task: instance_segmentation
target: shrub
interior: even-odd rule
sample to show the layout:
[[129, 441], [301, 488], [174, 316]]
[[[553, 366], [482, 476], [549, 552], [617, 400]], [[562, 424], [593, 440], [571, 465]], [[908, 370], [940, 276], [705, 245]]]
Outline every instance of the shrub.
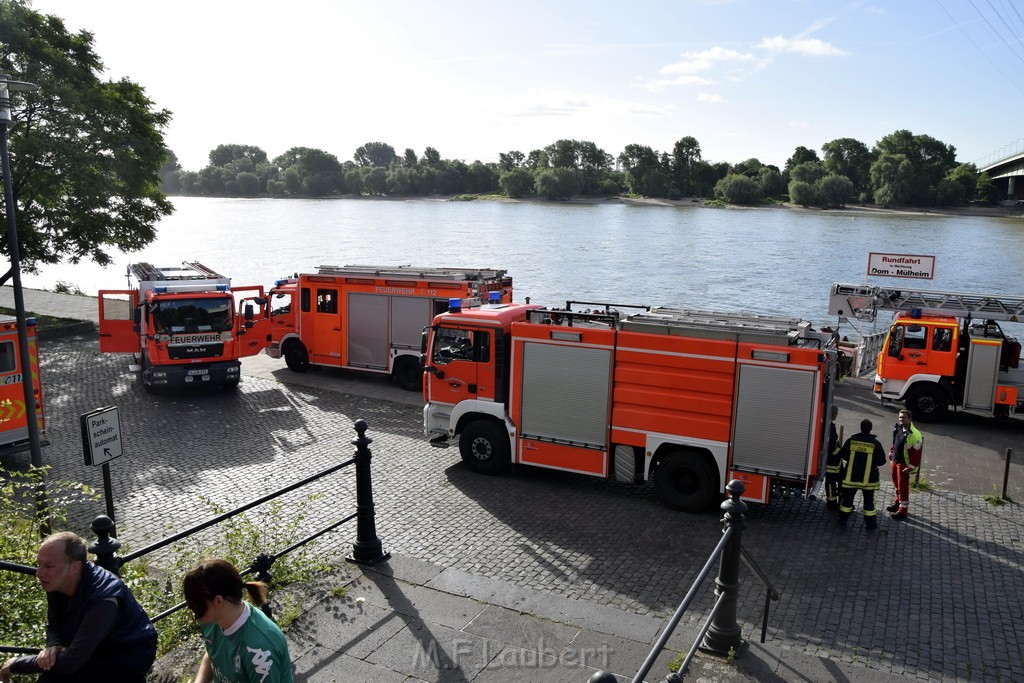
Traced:
[[845, 205], [850, 199], [854, 191], [853, 183], [845, 176], [832, 174], [820, 178], [815, 184], [815, 193], [820, 204], [827, 208], [839, 208]]
[[753, 179], [741, 174], [730, 174], [717, 182], [714, 189], [715, 196], [732, 204], [743, 205], [753, 205], [759, 203], [762, 197], [760, 187]]

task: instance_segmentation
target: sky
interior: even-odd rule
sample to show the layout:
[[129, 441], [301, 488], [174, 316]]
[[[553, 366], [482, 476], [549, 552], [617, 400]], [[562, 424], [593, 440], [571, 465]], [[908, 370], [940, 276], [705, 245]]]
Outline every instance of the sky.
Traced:
[[499, 3], [482, 0], [297, 0], [269, 2], [262, 0], [31, 0], [35, 10], [63, 18], [69, 29], [91, 31], [108, 79], [128, 78], [143, 86], [156, 105], [174, 114], [164, 139], [186, 171], [206, 167], [210, 151], [221, 144], [257, 145], [273, 158], [293, 147], [319, 148], [347, 161], [365, 142], [387, 142], [401, 155], [411, 147], [420, 158], [428, 145], [446, 159], [495, 162], [501, 152], [538, 150], [560, 139], [588, 141], [616, 157], [631, 143], [670, 153], [675, 142], [688, 135], [698, 140], [705, 161], [737, 163], [753, 157], [781, 168], [799, 145], [819, 152], [827, 141], [850, 136], [872, 147], [881, 137], [903, 128], [955, 146], [959, 162], [987, 163], [1024, 149], [1024, 4], [1017, 0], [881, 0], [854, 2], [815, 0], [521, 0]]

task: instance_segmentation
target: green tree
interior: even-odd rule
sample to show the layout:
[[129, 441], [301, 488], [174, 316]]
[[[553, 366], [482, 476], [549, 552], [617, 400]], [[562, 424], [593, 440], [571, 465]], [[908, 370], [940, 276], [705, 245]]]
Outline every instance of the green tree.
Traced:
[[898, 154], [882, 153], [871, 166], [870, 171], [871, 183], [875, 202], [880, 205], [888, 207], [905, 204], [911, 196], [911, 187], [917, 177], [913, 164], [904, 154]]
[[977, 187], [979, 175], [977, 168], [974, 163], [964, 163], [955, 167], [947, 174], [946, 179], [958, 182], [963, 188], [963, 201], [970, 201], [974, 199]]
[[775, 197], [784, 193], [787, 189], [783, 176], [775, 166], [764, 166], [760, 171], [757, 180], [761, 193], [763, 197]]
[[637, 144], [631, 144], [626, 146], [618, 158], [619, 162], [624, 169], [627, 188], [631, 194], [650, 197], [661, 196], [664, 186], [664, 180], [659, 155], [650, 147]]
[[259, 179], [254, 173], [242, 172], [236, 176], [236, 181], [241, 195], [249, 197], [254, 196], [261, 193], [262, 189]]
[[309, 196], [323, 196], [340, 192], [344, 186], [343, 169], [337, 157], [320, 149], [303, 147], [293, 147], [273, 160], [273, 164], [287, 175], [292, 170], [298, 175], [298, 186], [286, 176], [285, 181], [289, 194], [305, 194]]
[[753, 179], [757, 177], [764, 164], [756, 158], [750, 158], [750, 159], [740, 162], [730, 167], [729, 174], [743, 174]]
[[[904, 199], [899, 204], [927, 205], [933, 203], [935, 190], [938, 184], [956, 165], [956, 148], [941, 142], [927, 135], [915, 135], [908, 130], [899, 130], [884, 137], [876, 143], [875, 150], [879, 157], [883, 155], [902, 155], [909, 163], [907, 175], [903, 180], [906, 186]], [[880, 187], [873, 184], [875, 191]]]
[[[110, 264], [109, 248], [129, 252], [143, 248], [155, 239], [155, 223], [174, 209], [161, 190], [159, 171], [169, 157], [162, 134], [171, 117], [170, 112], [156, 108], [141, 86], [129, 80], [101, 80], [102, 62], [93, 49], [93, 35], [86, 31], [70, 33], [60, 18], [39, 13], [18, 1], [0, 0], [0, 72], [40, 86], [38, 93], [15, 92], [13, 109], [15, 122], [9, 137], [16, 217], [22, 266], [32, 272], [41, 263], [56, 263], [65, 258], [74, 263], [86, 257], [102, 265]], [[9, 248], [4, 240], [1, 248], [5, 254]]]
[[415, 152], [412, 148], [407, 148], [404, 153], [404, 155], [402, 163], [404, 167], [409, 168], [413, 168], [418, 165], [418, 161], [417, 156]]
[[373, 166], [363, 178], [363, 188], [371, 196], [375, 195], [380, 196], [386, 194], [387, 190], [387, 186], [388, 174], [385, 168], [377, 166]]
[[945, 178], [940, 181], [936, 187], [935, 198], [935, 204], [940, 207], [951, 206], [957, 206], [963, 204], [965, 200], [966, 192], [964, 186], [955, 180]]
[[806, 161], [789, 168], [789, 179], [808, 183], [812, 184], [816, 183], [825, 173], [821, 163], [817, 161]]
[[753, 179], [745, 175], [737, 173], [731, 173], [716, 184], [714, 191], [716, 197], [722, 199], [731, 204], [744, 205], [754, 205], [760, 202], [762, 198], [759, 186]]
[[220, 166], [226, 166], [240, 159], [247, 159], [254, 164], [266, 162], [268, 158], [266, 152], [260, 148], [255, 146], [235, 144], [221, 144], [209, 153], [209, 161], [211, 165]]
[[525, 169], [521, 168], [515, 168], [501, 173], [499, 179], [499, 184], [503, 192], [510, 198], [518, 198], [528, 195], [534, 188], [534, 178], [532, 173]]
[[576, 174], [570, 169], [558, 167], [541, 170], [536, 177], [536, 189], [537, 195], [545, 199], [558, 200], [565, 200], [577, 195], [579, 191]]
[[998, 189], [988, 173], [989, 172], [981, 172], [978, 177], [974, 195], [978, 201], [987, 204], [995, 204], [998, 200]]
[[439, 170], [443, 167], [443, 163], [439, 151], [432, 147], [425, 147], [424, 155], [420, 162], [422, 166]]
[[791, 180], [788, 185], [788, 192], [791, 203], [798, 204], [802, 206], [812, 206], [817, 204], [818, 200], [814, 185], [805, 181], [797, 180]]
[[783, 170], [783, 174], [790, 174], [795, 167], [808, 162], [821, 163], [816, 151], [802, 146], [797, 146], [793, 154], [787, 161]]
[[698, 141], [693, 136], [686, 136], [674, 143], [671, 161], [671, 175], [672, 183], [680, 192], [682, 196], [691, 196], [695, 194], [698, 185], [697, 172], [697, 163], [701, 161], [701, 149]]
[[873, 155], [864, 143], [852, 138], [839, 138], [826, 143], [822, 146], [823, 158], [822, 165], [826, 173], [845, 176], [853, 183], [855, 192], [859, 194], [868, 192], [870, 188], [870, 166], [874, 159]]
[[825, 208], [841, 208], [849, 202], [854, 192], [854, 185], [849, 179], [841, 175], [830, 174], [819, 178], [814, 185], [818, 203]]
[[507, 153], [499, 153], [499, 158], [498, 167], [501, 172], [507, 172], [521, 167], [525, 160], [525, 155], [519, 151], [514, 150]]
[[381, 142], [369, 142], [357, 148], [354, 154], [354, 161], [361, 166], [387, 167], [393, 162], [397, 160], [397, 156], [395, 150], [391, 145]]

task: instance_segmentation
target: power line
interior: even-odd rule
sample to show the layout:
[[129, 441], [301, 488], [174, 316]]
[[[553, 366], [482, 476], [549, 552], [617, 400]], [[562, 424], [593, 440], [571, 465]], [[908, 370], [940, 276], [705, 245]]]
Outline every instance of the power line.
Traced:
[[1008, 76], [977, 44], [949, 12], [942, 3], [941, 0], [935, 0], [936, 2], [950, 20], [964, 35], [972, 45], [993, 67], [997, 71], [1011, 84], [1018, 90], [1024, 93], [1024, 88]]

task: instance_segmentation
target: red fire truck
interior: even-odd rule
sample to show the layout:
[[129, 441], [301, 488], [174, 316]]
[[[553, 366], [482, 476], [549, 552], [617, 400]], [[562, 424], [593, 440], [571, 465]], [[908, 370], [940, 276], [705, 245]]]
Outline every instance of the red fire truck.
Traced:
[[391, 375], [406, 390], [418, 390], [423, 385], [419, 354], [422, 331], [436, 314], [446, 309], [450, 298], [512, 301], [512, 278], [502, 270], [486, 269], [348, 265], [344, 266], [320, 266], [316, 273], [299, 275], [277, 281], [271, 291], [270, 343], [266, 353], [273, 358], [283, 357], [291, 371], [305, 372], [314, 364]]
[[[977, 294], [866, 285], [834, 284], [830, 296], [830, 313], [844, 318], [873, 321], [880, 310], [894, 313], [892, 325], [880, 335], [885, 336], [880, 351], [870, 360], [875, 361], [874, 394], [883, 401], [904, 401], [916, 422], [938, 422], [947, 417], [949, 406], [1004, 418], [1024, 409], [1024, 370], [1021, 366], [1021, 343], [1001, 327], [999, 322], [1019, 323], [1024, 320], [1024, 296], [997, 294]], [[862, 346], [867, 347], [873, 336], [861, 335]]]
[[[23, 451], [29, 449], [28, 418], [23, 383], [25, 370], [21, 365], [17, 324], [17, 319], [3, 315], [0, 319], [0, 452], [6, 453]], [[37, 338], [37, 326], [34, 318], [27, 318], [26, 323], [30, 363], [29, 371], [32, 381], [38, 429], [41, 436], [44, 432], [45, 422], [43, 399], [40, 381]]]
[[266, 312], [266, 298], [263, 286], [231, 287], [230, 279], [197, 262], [185, 262], [179, 267], [157, 267], [147, 263], [130, 264], [127, 271], [129, 285], [136, 281], [136, 287], [125, 290], [103, 290], [99, 292], [100, 352], [132, 352], [137, 362], [130, 367], [140, 372], [146, 391], [201, 385], [233, 389], [240, 381], [240, 358], [257, 354], [266, 346], [269, 324]]
[[824, 470], [832, 396], [837, 374], [836, 336], [813, 330], [809, 323], [777, 317], [571, 302], [563, 309], [526, 304], [501, 304], [462, 308], [455, 301], [450, 311], [437, 316], [425, 334], [424, 432], [435, 447], [457, 442], [463, 459], [472, 470], [487, 474], [504, 473], [517, 463], [639, 483], [651, 479], [661, 500], [671, 508], [699, 512], [719, 498], [729, 480], [737, 478], [745, 482], [747, 501], [767, 502], [774, 489], [800, 490], [814, 496]]

